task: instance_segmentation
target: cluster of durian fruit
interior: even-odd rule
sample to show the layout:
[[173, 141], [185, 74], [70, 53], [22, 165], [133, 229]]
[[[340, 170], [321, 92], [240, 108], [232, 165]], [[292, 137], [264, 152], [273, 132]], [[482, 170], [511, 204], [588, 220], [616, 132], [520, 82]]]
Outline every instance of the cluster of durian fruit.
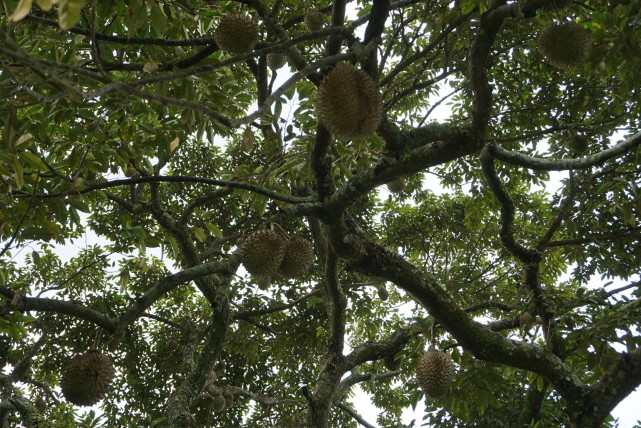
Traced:
[[272, 278], [295, 278], [304, 275], [312, 265], [314, 257], [313, 244], [308, 240], [299, 236], [290, 236], [278, 226], [273, 223], [269, 229], [255, 231], [239, 242], [240, 254], [241, 261], [246, 270], [257, 278], [259, 285], [263, 284], [268, 285]]
[[209, 418], [212, 412], [216, 413], [220, 413], [229, 409], [234, 406], [234, 395], [232, 391], [228, 389], [222, 388], [216, 385], [216, 381], [225, 369], [226, 365], [224, 360], [218, 360], [208, 375], [203, 388], [203, 392], [196, 397], [191, 409], [195, 412], [197, 421]]

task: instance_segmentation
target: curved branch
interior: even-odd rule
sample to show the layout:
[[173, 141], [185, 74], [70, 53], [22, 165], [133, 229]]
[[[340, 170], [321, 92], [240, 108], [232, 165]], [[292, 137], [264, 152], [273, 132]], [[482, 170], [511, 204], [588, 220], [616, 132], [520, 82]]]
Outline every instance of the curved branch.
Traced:
[[350, 408], [350, 407], [343, 403], [339, 403], [335, 406], [343, 410], [347, 413], [361, 425], [367, 428], [377, 428], [367, 422], [354, 410]]
[[577, 159], [548, 159], [529, 156], [521, 153], [511, 151], [495, 145], [489, 145], [488, 149], [493, 157], [502, 161], [515, 165], [537, 170], [558, 171], [588, 168], [599, 165], [607, 161], [621, 156], [640, 145], [641, 145], [641, 132], [638, 132], [624, 141], [593, 155]]

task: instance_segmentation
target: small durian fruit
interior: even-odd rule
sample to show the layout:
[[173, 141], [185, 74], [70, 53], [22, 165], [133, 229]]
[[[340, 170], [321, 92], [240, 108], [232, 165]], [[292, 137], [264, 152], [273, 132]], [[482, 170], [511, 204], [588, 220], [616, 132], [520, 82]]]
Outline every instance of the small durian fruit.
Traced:
[[365, 138], [372, 134], [381, 123], [383, 107], [382, 97], [375, 81], [365, 72], [355, 68], [349, 63], [340, 63], [323, 79], [318, 90], [316, 111], [320, 121], [332, 134], [339, 138], [348, 139]]
[[398, 193], [402, 192], [405, 188], [406, 184], [404, 178], [399, 178], [397, 179], [392, 181], [386, 184], [387, 187], [390, 192], [394, 193]]
[[125, 176], [131, 178], [138, 176], [138, 172], [134, 166], [130, 164], [128, 166], [125, 171]]
[[455, 367], [453, 361], [446, 353], [436, 350], [433, 346], [424, 354], [419, 363], [416, 371], [417, 381], [419, 385], [428, 396], [435, 398], [439, 398], [446, 394], [450, 387], [454, 378], [455, 372]]
[[34, 404], [34, 406], [37, 412], [41, 415], [45, 413], [47, 406], [45, 400], [40, 395], [36, 400]]
[[103, 398], [109, 389], [115, 373], [114, 367], [110, 358], [96, 349], [91, 349], [85, 353], [72, 358], [67, 368], [62, 375], [61, 382], [62, 393], [68, 401], [74, 404], [82, 406], [89, 406], [95, 404]]
[[591, 39], [589, 31], [577, 23], [571, 22], [563, 22], [561, 23], [553, 23], [544, 28], [539, 35], [537, 41], [539, 51], [551, 65], [559, 69], [565, 69], [576, 66], [585, 60], [589, 52], [591, 45]]
[[283, 54], [277, 53], [269, 53], [266, 57], [266, 63], [268, 67], [272, 70], [276, 70], [281, 68], [285, 65], [287, 61], [287, 57]]
[[212, 396], [213, 397], [212, 408], [213, 411], [218, 413], [224, 411], [226, 407], [226, 400], [222, 393], [218, 392], [217, 394]]
[[317, 31], [324, 27], [325, 21], [325, 15], [321, 12], [317, 10], [312, 10], [307, 12], [304, 18], [304, 24], [307, 30], [311, 32], [312, 31]]
[[271, 277], [268, 275], [258, 275], [260, 276], [255, 276], [253, 277], [255, 281], [257, 286], [262, 290], [265, 291], [269, 289], [272, 283], [271, 282]]
[[519, 316], [519, 323], [520, 327], [523, 327], [527, 325], [531, 321], [533, 317], [532, 316], [529, 312], [525, 312]]
[[308, 240], [299, 236], [292, 236], [288, 241], [283, 259], [278, 270], [279, 275], [286, 278], [294, 278], [304, 275], [312, 265], [314, 257], [313, 244]]
[[250, 17], [241, 13], [236, 13], [223, 16], [220, 21], [214, 33], [214, 38], [218, 46], [224, 51], [229, 54], [234, 55], [247, 53], [252, 51], [257, 43], [259, 34], [256, 22]]
[[259, 230], [249, 235], [242, 243], [240, 249], [240, 258], [246, 270], [251, 274], [257, 276], [271, 276], [277, 272], [285, 254], [287, 238], [283, 235], [270, 230]]
[[225, 400], [225, 409], [228, 409], [234, 406], [234, 396], [232, 392], [226, 389], [222, 393]]
[[389, 355], [384, 358], [384, 365], [387, 370], [392, 371], [396, 371], [400, 369], [403, 359], [402, 355], [397, 357], [394, 355]]
[[589, 147], [590, 140], [586, 136], [575, 134], [570, 137], [567, 143], [568, 147], [572, 150], [577, 153], [583, 153], [587, 151]]
[[386, 301], [389, 297], [389, 293], [386, 288], [385, 285], [380, 285], [377, 290], [378, 295], [381, 300]]

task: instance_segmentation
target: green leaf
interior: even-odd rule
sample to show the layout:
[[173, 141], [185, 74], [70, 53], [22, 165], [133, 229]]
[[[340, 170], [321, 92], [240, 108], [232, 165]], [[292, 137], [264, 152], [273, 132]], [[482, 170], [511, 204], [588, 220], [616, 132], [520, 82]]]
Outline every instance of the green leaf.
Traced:
[[58, 15], [59, 25], [61, 29], [65, 30], [69, 30], [79, 22], [81, 17], [81, 10], [84, 6], [88, 0], [59, 0], [58, 5]]
[[15, 22], [19, 21], [26, 17], [30, 11], [32, 6], [32, 0], [20, 0], [20, 1], [13, 13], [9, 16], [9, 20]]
[[167, 30], [167, 19], [161, 8], [156, 3], [151, 9], [150, 19], [151, 17], [152, 26], [160, 33], [165, 33]]
[[30, 152], [19, 152], [18, 154], [19, 158], [26, 162], [32, 167], [41, 171], [45, 171], [48, 169], [44, 162], [42, 161], [40, 157]]
[[223, 237], [223, 233], [215, 224], [209, 223], [205, 225], [207, 226], [206, 227], [212, 234], [213, 235], [218, 238], [222, 238]]

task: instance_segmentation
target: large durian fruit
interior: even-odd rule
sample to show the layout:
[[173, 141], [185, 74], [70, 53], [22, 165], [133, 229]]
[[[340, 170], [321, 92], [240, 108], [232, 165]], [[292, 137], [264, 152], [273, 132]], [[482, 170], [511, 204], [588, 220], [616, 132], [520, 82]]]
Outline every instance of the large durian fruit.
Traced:
[[308, 31], [318, 31], [324, 26], [325, 22], [325, 15], [321, 12], [317, 10], [312, 10], [307, 12], [304, 18], [304, 25]]
[[406, 185], [404, 178], [399, 178], [387, 183], [386, 185], [389, 191], [393, 193], [399, 193], [403, 191], [405, 189]]
[[366, 72], [356, 69], [349, 63], [340, 63], [329, 73], [324, 78], [319, 87], [317, 99], [317, 114], [319, 119], [332, 134], [339, 138], [348, 139], [365, 138], [372, 134], [381, 122], [383, 107], [382, 96], [375, 82]]
[[537, 41], [539, 51], [552, 66], [561, 69], [565, 69], [576, 66], [585, 60], [588, 55], [591, 45], [590, 32], [575, 22], [550, 23], [539, 35]]
[[285, 252], [288, 241], [287, 237], [281, 234], [271, 230], [259, 230], [249, 235], [240, 245], [240, 258], [246, 270], [251, 274], [260, 277], [270, 277], [277, 273], [285, 255]]
[[314, 256], [313, 247], [312, 243], [308, 240], [299, 236], [293, 236], [288, 239], [287, 245], [285, 250], [285, 254], [278, 270], [278, 274], [285, 278], [294, 278], [304, 275], [312, 265]]
[[115, 373], [114, 367], [110, 358], [96, 349], [91, 349], [85, 353], [72, 358], [67, 368], [62, 374], [61, 383], [62, 393], [68, 401], [74, 404], [82, 406], [90, 406], [101, 400], [105, 395], [109, 389]]
[[251, 18], [241, 13], [236, 13], [223, 16], [214, 32], [214, 38], [218, 46], [227, 53], [234, 55], [247, 53], [253, 50], [258, 40], [258, 28], [256, 22]]
[[435, 398], [441, 397], [447, 393], [453, 381], [455, 373], [455, 367], [453, 361], [446, 353], [436, 350], [433, 346], [424, 354], [419, 363], [416, 372], [418, 385], [422, 388], [426, 395]]

